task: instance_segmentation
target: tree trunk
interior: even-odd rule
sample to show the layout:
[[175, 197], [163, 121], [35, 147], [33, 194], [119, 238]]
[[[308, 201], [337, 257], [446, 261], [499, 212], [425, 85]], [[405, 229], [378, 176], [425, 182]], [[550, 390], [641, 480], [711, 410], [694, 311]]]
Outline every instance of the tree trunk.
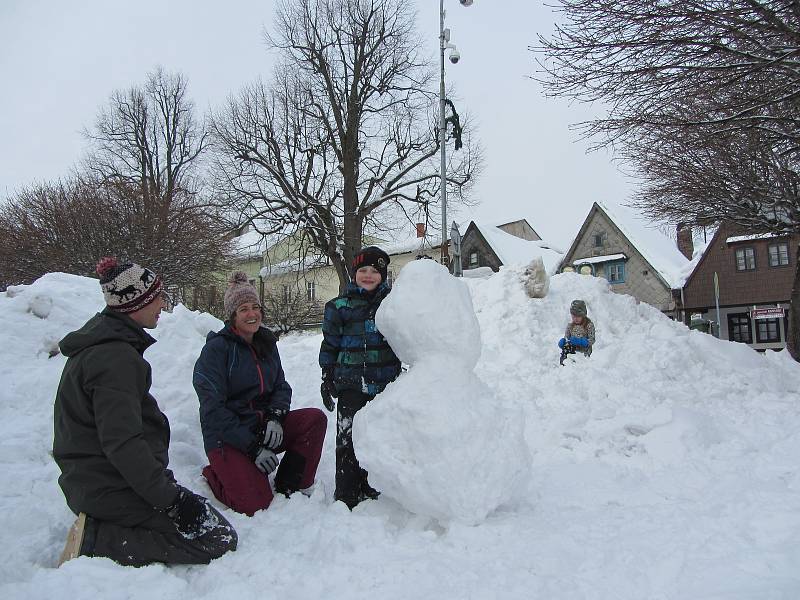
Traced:
[[788, 319], [787, 344], [787, 349], [794, 360], [800, 362], [800, 245], [796, 252], [796, 261], [795, 274], [791, 293]]
[[339, 279], [339, 294], [343, 293], [345, 287], [349, 279], [347, 272], [347, 267], [345, 262], [340, 255], [337, 255], [330, 257], [336, 272]]
[[340, 271], [340, 292], [355, 274], [349, 272], [353, 259], [360, 249], [362, 242], [362, 228], [363, 224], [358, 213], [358, 207], [359, 201], [357, 185], [358, 175], [358, 157], [357, 133], [345, 139], [343, 145], [343, 201], [344, 209], [343, 240], [344, 244], [343, 253], [344, 266], [349, 275]]

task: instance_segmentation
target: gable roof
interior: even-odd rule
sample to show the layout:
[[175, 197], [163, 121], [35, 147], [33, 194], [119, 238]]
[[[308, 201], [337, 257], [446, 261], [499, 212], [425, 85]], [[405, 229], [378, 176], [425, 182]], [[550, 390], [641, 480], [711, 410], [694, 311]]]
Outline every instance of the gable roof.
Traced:
[[614, 225], [640, 255], [667, 287], [674, 289], [680, 288], [688, 275], [687, 268], [690, 261], [678, 250], [676, 242], [659, 230], [655, 224], [644, 219], [626, 208], [619, 206], [610, 207], [605, 203], [594, 202], [586, 218], [564, 257], [570, 257], [585, 234], [594, 214], [598, 212]]
[[527, 265], [535, 258], [541, 256], [548, 274], [554, 274], [557, 270], [563, 257], [563, 252], [559, 249], [542, 240], [538, 241], [530, 241], [519, 238], [500, 229], [496, 226], [488, 225], [472, 220], [461, 238], [466, 237], [471, 229], [476, 231], [493, 251], [503, 265]]
[[[530, 224], [527, 219], [523, 218], [512, 221], [499, 224], [497, 224], [496, 227], [508, 233], [510, 233], [509, 229], [517, 225], [524, 230], [526, 234], [534, 236], [535, 240], [530, 241], [537, 241], [542, 240], [541, 236], [536, 231]], [[522, 239], [528, 239], [527, 237]]]

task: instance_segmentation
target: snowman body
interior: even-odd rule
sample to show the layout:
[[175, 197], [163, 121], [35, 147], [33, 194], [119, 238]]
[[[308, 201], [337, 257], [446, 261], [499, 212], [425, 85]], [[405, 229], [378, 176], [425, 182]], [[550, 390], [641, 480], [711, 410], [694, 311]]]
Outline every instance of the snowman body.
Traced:
[[480, 329], [466, 285], [433, 260], [419, 260], [406, 265], [376, 315], [376, 325], [408, 370], [365, 407], [354, 422], [354, 438], [361, 461], [369, 472], [371, 484], [412, 512], [439, 520], [475, 524], [484, 520], [492, 511], [514, 499], [529, 463], [529, 454], [523, 438], [523, 421], [520, 413], [501, 406], [490, 389], [474, 372], [481, 353]]

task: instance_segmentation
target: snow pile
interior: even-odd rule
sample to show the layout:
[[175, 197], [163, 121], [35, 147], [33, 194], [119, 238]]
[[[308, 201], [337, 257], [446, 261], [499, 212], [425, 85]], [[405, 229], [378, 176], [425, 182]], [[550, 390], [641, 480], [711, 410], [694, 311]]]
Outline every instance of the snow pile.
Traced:
[[467, 287], [439, 264], [429, 260], [419, 260], [406, 265], [377, 313], [376, 324], [409, 370], [360, 412], [354, 423], [354, 439], [358, 441], [358, 455], [370, 473], [372, 483], [411, 512], [445, 521], [454, 520], [469, 524], [480, 523], [491, 512], [514, 497], [529, 459], [522, 437], [521, 411], [497, 412], [492, 392], [473, 372], [481, 353], [481, 335]]
[[[457, 283], [468, 288], [481, 339], [439, 369], [437, 406], [446, 407], [447, 423], [434, 423], [449, 440], [445, 460], [457, 463], [484, 442], [481, 431], [517, 414], [530, 464], [518, 478], [523, 491], [471, 527], [454, 518], [431, 519], [427, 482], [416, 477], [403, 488], [374, 460], [386, 460], [381, 448], [355, 435], [355, 450], [385, 494], [350, 511], [333, 501], [335, 422], [331, 417], [314, 495], [276, 498], [271, 508], [250, 518], [222, 510], [240, 534], [239, 549], [206, 567], [121, 568], [107, 560], [80, 558], [53, 570], [72, 519], [57, 484], [58, 470], [51, 458], [53, 398], [65, 358], [52, 354], [58, 339], [80, 326], [104, 304], [97, 281], [55, 273], [0, 295], [0, 549], [0, 598], [33, 600], [153, 597], [235, 600], [265, 595], [303, 599], [376, 598], [406, 600], [410, 595], [443, 598], [518, 598], [638, 600], [800, 598], [800, 368], [785, 352], [764, 354], [693, 331], [627, 296], [611, 293], [604, 280], [573, 274], [555, 275], [545, 299], [530, 299], [523, 290], [521, 267]], [[153, 393], [171, 420], [171, 467], [181, 483], [206, 496], [211, 494], [199, 471], [205, 463], [191, 372], [207, 332], [220, 326], [216, 319], [178, 307], [152, 332], [159, 341], [145, 355], [153, 365]], [[287, 378], [293, 388], [293, 407], [319, 406], [319, 335], [292, 335], [278, 342]], [[563, 334], [571, 299], [584, 298], [598, 331], [593, 356], [559, 367], [557, 341]], [[440, 337], [427, 331], [440, 323], [467, 323], [467, 303], [435, 290], [399, 308], [415, 333], [419, 328], [410, 319], [425, 319], [424, 348]], [[451, 384], [480, 354], [473, 374], [484, 383], [494, 421], [463, 423], [439, 381]], [[486, 447], [469, 475], [442, 469], [443, 483], [473, 485], [486, 477], [495, 452], [509, 452], [513, 441], [502, 437]], [[355, 420], [394, 413], [394, 388], [413, 383], [434, 355], [428, 353]], [[420, 470], [441, 459], [442, 447], [422, 428], [416, 442], [431, 447]], [[408, 314], [416, 303], [438, 315], [436, 320]], [[411, 437], [410, 420], [396, 424], [399, 433]], [[459, 439], [449, 435], [450, 426], [465, 433]], [[395, 435], [380, 423], [369, 429]]]

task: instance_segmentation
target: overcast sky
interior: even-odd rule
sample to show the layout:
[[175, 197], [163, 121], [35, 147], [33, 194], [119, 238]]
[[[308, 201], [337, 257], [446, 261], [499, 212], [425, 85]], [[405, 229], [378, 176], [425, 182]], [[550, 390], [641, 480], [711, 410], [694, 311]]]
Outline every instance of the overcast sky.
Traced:
[[[202, 111], [219, 106], [226, 96], [260, 76], [268, 77], [273, 59], [264, 46], [263, 29], [272, 25], [273, 0], [138, 0], [134, 3], [111, 0], [1, 0], [0, 9], [0, 198], [36, 180], [56, 179], [67, 174], [80, 157], [85, 144], [81, 130], [90, 125], [113, 91], [142, 83], [157, 65], [188, 76], [190, 95]], [[486, 157], [485, 171], [474, 193], [481, 205], [460, 218], [472, 216], [495, 224], [525, 217], [545, 239], [567, 246], [595, 199], [615, 204], [627, 201], [632, 187], [604, 152], [587, 154], [586, 145], [569, 126], [592, 115], [591, 108], [544, 97], [538, 84], [529, 78], [536, 68], [529, 46], [536, 42], [536, 33], [549, 33], [556, 16], [539, 0], [475, 0], [471, 8], [462, 7], [457, 0], [445, 0], [448, 27], [462, 57], [458, 65], [447, 64], [447, 82], [455, 87], [459, 111], [468, 110], [476, 122]], [[416, 0], [420, 29], [430, 41], [431, 57], [436, 52], [438, 31], [438, 0]]]

